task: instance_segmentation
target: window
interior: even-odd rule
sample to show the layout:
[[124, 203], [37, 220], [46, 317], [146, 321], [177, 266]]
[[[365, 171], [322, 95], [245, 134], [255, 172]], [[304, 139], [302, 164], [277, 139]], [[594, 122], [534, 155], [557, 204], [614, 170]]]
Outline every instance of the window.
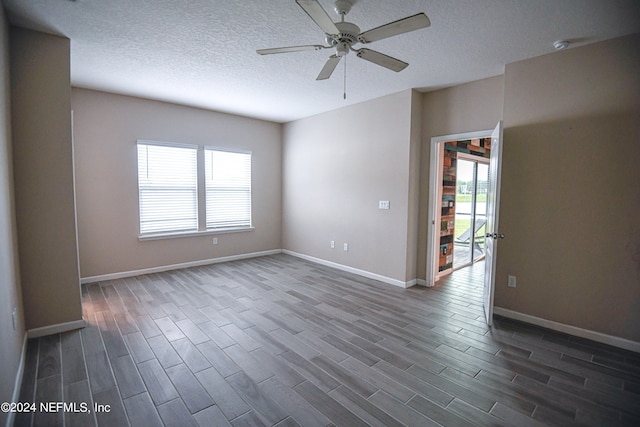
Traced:
[[[140, 217], [140, 236], [149, 238], [171, 234], [182, 234], [244, 230], [251, 228], [251, 153], [212, 148], [142, 141], [138, 141], [138, 178]], [[203, 188], [199, 188], [198, 183], [204, 183]], [[199, 219], [198, 212], [204, 216]]]
[[138, 142], [138, 175], [140, 218], [140, 235], [163, 232], [198, 231], [197, 200], [197, 146], [173, 146]]
[[251, 153], [224, 151], [205, 148], [206, 217], [206, 229], [220, 229], [234, 227], [251, 227]]

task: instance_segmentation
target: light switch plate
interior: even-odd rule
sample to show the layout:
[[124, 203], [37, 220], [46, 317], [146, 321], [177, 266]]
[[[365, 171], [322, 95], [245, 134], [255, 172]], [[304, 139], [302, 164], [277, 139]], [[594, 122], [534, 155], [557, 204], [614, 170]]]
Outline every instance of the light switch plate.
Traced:
[[388, 201], [381, 200], [380, 202], [379, 200], [379, 209], [388, 210], [390, 209], [390, 201], [386, 200]]

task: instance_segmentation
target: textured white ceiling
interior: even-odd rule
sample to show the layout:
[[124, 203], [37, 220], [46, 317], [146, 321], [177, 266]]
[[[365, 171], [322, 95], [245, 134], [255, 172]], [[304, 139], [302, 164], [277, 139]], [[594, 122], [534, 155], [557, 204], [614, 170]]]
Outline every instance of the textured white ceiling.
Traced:
[[[408, 62], [410, 66], [399, 74], [357, 58], [353, 53], [347, 56], [347, 100], [343, 99], [343, 68], [341, 63], [328, 81], [314, 80], [332, 51], [328, 50], [261, 56], [254, 51], [262, 48], [323, 43], [324, 35], [294, 0], [16, 0], [3, 0], [12, 24], [69, 37], [71, 41], [71, 79], [74, 86], [90, 88], [172, 102], [281, 122], [286, 122], [410, 88], [426, 91], [502, 74], [505, 64], [553, 52], [552, 42], [559, 39], [570, 39], [574, 47], [640, 31], [640, 0], [358, 0], [347, 18], [363, 31], [420, 12], [425, 12], [431, 20], [432, 27], [372, 43], [367, 47]], [[331, 0], [319, 0], [329, 14], [337, 20]]]

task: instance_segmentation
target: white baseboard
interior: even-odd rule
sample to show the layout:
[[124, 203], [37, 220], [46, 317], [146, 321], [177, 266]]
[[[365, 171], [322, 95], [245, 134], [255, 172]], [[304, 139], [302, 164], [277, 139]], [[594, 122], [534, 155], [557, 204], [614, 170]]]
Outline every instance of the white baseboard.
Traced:
[[[23, 337], [23, 341], [19, 363], [15, 378], [13, 391], [12, 395], [11, 402], [19, 402], [19, 397], [26, 359], [27, 337], [26, 331]], [[14, 426], [15, 412], [9, 412], [6, 421], [5, 426], [9, 427]]]
[[75, 320], [77, 321], [72, 321], [31, 329], [27, 330], [27, 338], [36, 338], [53, 334], [66, 332], [72, 330], [84, 328], [86, 326], [86, 322], [83, 320]]
[[281, 249], [258, 252], [208, 259], [182, 263], [148, 268], [122, 272], [86, 277], [80, 279], [81, 284], [85, 284], [97, 282], [137, 276], [147, 274], [156, 273], [185, 268], [202, 266], [225, 262], [277, 254], [282, 253]]
[[532, 324], [556, 331], [602, 343], [628, 350], [640, 353], [640, 342], [633, 341], [623, 338], [564, 324], [557, 322], [522, 313], [499, 307], [494, 307], [494, 314]]
[[392, 285], [404, 288], [410, 287], [416, 284], [418, 279], [413, 279], [412, 281], [406, 282], [384, 276], [374, 273], [329, 261], [307, 255], [302, 254], [288, 250], [282, 250], [283, 253], [310, 261], [319, 264], [355, 274], [368, 278], [380, 281]]

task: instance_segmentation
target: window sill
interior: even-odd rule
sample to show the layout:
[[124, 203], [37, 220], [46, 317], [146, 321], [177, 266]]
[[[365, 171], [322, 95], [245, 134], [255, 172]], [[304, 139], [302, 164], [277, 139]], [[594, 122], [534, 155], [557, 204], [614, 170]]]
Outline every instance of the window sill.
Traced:
[[256, 228], [252, 227], [239, 227], [237, 228], [229, 228], [213, 230], [191, 231], [184, 232], [166, 233], [158, 233], [143, 235], [138, 235], [138, 240], [141, 241], [155, 240], [179, 238], [188, 237], [212, 235], [245, 232], [252, 231]]

